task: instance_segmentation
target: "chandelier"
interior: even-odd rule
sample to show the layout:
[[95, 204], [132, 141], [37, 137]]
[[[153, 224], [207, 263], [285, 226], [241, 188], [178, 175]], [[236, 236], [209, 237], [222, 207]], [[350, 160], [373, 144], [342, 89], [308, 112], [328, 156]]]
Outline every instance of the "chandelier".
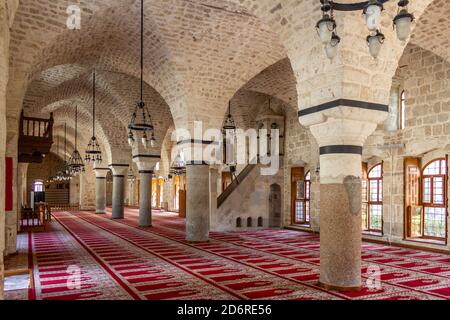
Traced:
[[178, 176], [185, 175], [186, 173], [186, 166], [185, 162], [181, 156], [181, 154], [178, 154], [174, 160], [170, 169], [170, 174], [174, 176]]
[[65, 123], [64, 128], [64, 160], [63, 162], [57, 171], [56, 175], [54, 179], [59, 182], [64, 181], [69, 181], [71, 178], [70, 171], [68, 166], [66, 154], [67, 148], [67, 127]]
[[[234, 143], [232, 141], [228, 141], [228, 139], [234, 139], [236, 132], [236, 125], [233, 117], [231, 113], [231, 101], [230, 99], [228, 109], [228, 113], [224, 121], [222, 126], [223, 142], [223, 163], [230, 166], [232, 170], [236, 166], [234, 159], [233, 152], [232, 150], [229, 150], [229, 148], [233, 148]], [[228, 159], [228, 152], [230, 152], [233, 160]]]
[[[53, 183], [58, 180], [58, 169], [56, 169], [56, 174], [51, 174], [47, 180], [45, 181], [48, 183]], [[56, 155], [59, 156], [59, 150], [60, 152], [59, 143], [60, 140], [58, 135], [57, 140], [57, 146]]]
[[222, 132], [225, 136], [227, 132], [235, 132], [236, 128], [236, 125], [233, 117], [231, 113], [231, 100], [229, 103], [228, 109], [228, 113], [222, 126]]
[[78, 106], [76, 106], [75, 109], [75, 149], [72, 154], [71, 158], [69, 160], [69, 166], [70, 174], [74, 176], [78, 175], [83, 172], [85, 172], [85, 165], [81, 156], [77, 148], [77, 139], [78, 131], [77, 133], [78, 121]]
[[93, 132], [91, 140], [90, 140], [85, 153], [85, 161], [87, 162], [100, 163], [102, 162], [102, 156], [99, 143], [95, 135], [95, 130], [96, 108], [96, 76], [95, 71], [94, 69], [93, 76], [93, 125], [92, 123]]
[[[362, 10], [369, 33], [366, 39], [371, 56], [376, 59], [380, 53], [381, 47], [385, 39], [384, 35], [381, 31], [382, 12], [384, 8], [383, 4], [390, 0], [371, 0], [363, 2], [345, 4], [329, 0], [320, 0], [321, 3], [322, 17], [316, 24], [316, 28], [320, 39], [325, 48], [326, 55], [329, 59], [333, 59], [337, 53], [337, 48], [341, 40], [336, 31], [337, 25], [334, 16], [334, 11], [358, 11]], [[396, 31], [397, 37], [403, 43], [407, 40], [411, 32], [411, 25], [414, 20], [413, 14], [409, 13], [407, 7], [410, 0], [398, 0], [398, 10], [397, 14], [393, 20], [393, 24]]]
[[151, 147], [154, 147], [156, 141], [154, 133], [154, 127], [152, 122], [152, 118], [143, 98], [144, 84], [143, 76], [144, 60], [144, 0], [141, 0], [141, 39], [140, 66], [141, 70], [140, 89], [140, 101], [136, 105], [130, 122], [128, 126], [129, 131], [128, 134], [128, 142], [132, 148], [136, 141], [135, 136], [140, 137], [143, 146], [147, 148], [150, 142]]

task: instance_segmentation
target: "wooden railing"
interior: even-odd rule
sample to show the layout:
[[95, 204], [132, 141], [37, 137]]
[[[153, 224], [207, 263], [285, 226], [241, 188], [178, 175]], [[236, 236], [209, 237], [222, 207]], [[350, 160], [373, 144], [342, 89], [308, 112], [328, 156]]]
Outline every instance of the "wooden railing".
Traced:
[[45, 223], [51, 220], [51, 209], [47, 203], [43, 203], [36, 204], [34, 209], [30, 208], [22, 208], [20, 223], [22, 229], [33, 229], [31, 230], [40, 229], [45, 229]]
[[256, 164], [248, 164], [240, 173], [224, 191], [218, 198], [217, 201], [217, 208], [219, 208], [226, 200], [236, 189], [239, 185], [257, 166]]
[[70, 204], [64, 203], [66, 204], [60, 203], [49, 203], [49, 205], [52, 211], [79, 211], [80, 209], [80, 205], [78, 204]]
[[23, 110], [21, 114], [20, 129], [20, 135], [23, 137], [31, 137], [49, 139], [51, 140], [53, 137], [53, 125], [54, 121], [52, 112], [49, 119], [45, 119], [30, 117], [25, 117]]

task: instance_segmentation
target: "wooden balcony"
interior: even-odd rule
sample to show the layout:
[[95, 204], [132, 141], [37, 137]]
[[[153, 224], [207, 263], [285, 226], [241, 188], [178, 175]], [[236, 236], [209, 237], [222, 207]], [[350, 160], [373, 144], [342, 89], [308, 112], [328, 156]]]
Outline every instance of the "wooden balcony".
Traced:
[[18, 159], [20, 163], [42, 163], [44, 156], [49, 153], [53, 142], [53, 125], [54, 123], [53, 114], [52, 112], [49, 119], [45, 119], [29, 117], [25, 117], [22, 110], [19, 128], [18, 153]]

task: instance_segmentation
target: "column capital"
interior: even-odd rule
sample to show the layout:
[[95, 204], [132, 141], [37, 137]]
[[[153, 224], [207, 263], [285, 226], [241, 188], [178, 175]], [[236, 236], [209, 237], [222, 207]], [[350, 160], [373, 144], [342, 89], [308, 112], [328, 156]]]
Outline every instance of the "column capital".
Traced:
[[114, 176], [123, 176], [125, 177], [127, 175], [129, 167], [129, 164], [110, 164], [109, 166]]
[[178, 150], [183, 151], [186, 161], [186, 165], [213, 165], [219, 163], [221, 148], [220, 141], [206, 140], [190, 139], [185, 140], [177, 141], [176, 147]]
[[147, 172], [154, 171], [156, 164], [161, 161], [161, 159], [160, 155], [140, 154], [138, 154], [133, 156], [133, 162], [137, 165], [139, 172]]
[[[317, 141], [321, 150], [321, 154], [334, 153], [355, 153], [357, 148], [352, 148], [349, 146], [357, 147], [361, 147], [364, 145], [366, 138], [376, 130], [377, 125], [375, 122], [371, 122], [349, 119], [340, 119], [330, 118], [325, 122], [324, 122], [310, 126], [310, 131]], [[344, 152], [332, 152], [340, 149]]]
[[97, 178], [106, 178], [107, 175], [110, 170], [109, 168], [94, 168], [94, 171]]
[[389, 106], [377, 103], [346, 99], [340, 99], [332, 101], [298, 111], [299, 120], [300, 124], [306, 127], [310, 127], [322, 123], [326, 122], [330, 119], [341, 119], [352, 120], [376, 124], [384, 122], [388, 116]]

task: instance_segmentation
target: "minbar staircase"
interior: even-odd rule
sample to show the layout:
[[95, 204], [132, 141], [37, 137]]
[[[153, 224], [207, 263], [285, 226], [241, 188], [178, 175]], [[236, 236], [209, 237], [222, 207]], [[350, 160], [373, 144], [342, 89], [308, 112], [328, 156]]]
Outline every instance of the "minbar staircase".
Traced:
[[224, 191], [218, 198], [217, 201], [217, 208], [220, 208], [221, 206], [231, 194], [235, 191], [242, 181], [244, 181], [246, 178], [257, 166], [256, 164], [248, 164], [240, 173]]
[[50, 119], [45, 119], [29, 117], [25, 117], [22, 110], [19, 127], [18, 152], [18, 161], [21, 163], [42, 163], [45, 155], [49, 153], [53, 142], [53, 126], [54, 122], [53, 115], [51, 112]]

